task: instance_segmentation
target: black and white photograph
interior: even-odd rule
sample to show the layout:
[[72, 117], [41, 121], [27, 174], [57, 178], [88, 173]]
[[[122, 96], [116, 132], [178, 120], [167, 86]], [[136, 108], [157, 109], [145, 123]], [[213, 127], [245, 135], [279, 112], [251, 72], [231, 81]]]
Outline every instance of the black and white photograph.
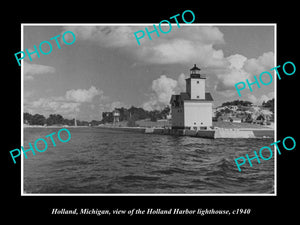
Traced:
[[[274, 160], [275, 156], [268, 160], [258, 158], [247, 160], [246, 153], [251, 158], [255, 157], [254, 150], [258, 155], [260, 147], [267, 146], [274, 142], [275, 124], [275, 90], [274, 71], [269, 70], [275, 67], [276, 24], [226, 24], [220, 25], [182, 24], [179, 28], [175, 23], [169, 24], [159, 26], [162, 31], [172, 30], [168, 33], [162, 33], [155, 25], [143, 24], [96, 24], [76, 24], [60, 26], [53, 24], [23, 24], [24, 45], [27, 55], [22, 61], [23, 82], [23, 114], [24, 150], [30, 149], [29, 142], [40, 150], [47, 149], [42, 152], [26, 152], [27, 158], [23, 157], [23, 195], [46, 194], [197, 194], [246, 194], [271, 195], [276, 193], [276, 170]], [[65, 143], [59, 141], [58, 132], [62, 127], [68, 129], [70, 140]], [[239, 82], [246, 82], [247, 78], [252, 83], [238, 93], [235, 84]], [[255, 83], [255, 76], [265, 71], [270, 71], [271, 77], [267, 74]], [[38, 46], [49, 55], [38, 55], [33, 46]], [[145, 33], [151, 36], [139, 39], [140, 46], [134, 36], [135, 31], [138, 37]], [[67, 132], [61, 132], [61, 139], [67, 139]], [[262, 157], [269, 158], [270, 152], [264, 151]], [[56, 36], [57, 42], [51, 39]], [[36, 141], [39, 137], [45, 140]]]
[[115, 218], [121, 222], [137, 220], [141, 222], [166, 219], [171, 224], [173, 219], [187, 223], [215, 224], [215, 219], [229, 225], [229, 220], [273, 223], [283, 217], [292, 222], [300, 208], [294, 203], [298, 192], [297, 175], [299, 169], [297, 143], [297, 81], [298, 51], [295, 6], [284, 2], [265, 5], [254, 2], [233, 3], [229, 2], [197, 2], [189, 7], [174, 3], [167, 6], [161, 4], [125, 3], [104, 4], [100, 2], [62, 2], [45, 5], [29, 3], [6, 7], [9, 13], [3, 14], [4, 28], [4, 66], [2, 95], [3, 129], [3, 151], [2, 155], [4, 199], [3, 220], [21, 218], [23, 223], [47, 222], [62, 223], [113, 223]]

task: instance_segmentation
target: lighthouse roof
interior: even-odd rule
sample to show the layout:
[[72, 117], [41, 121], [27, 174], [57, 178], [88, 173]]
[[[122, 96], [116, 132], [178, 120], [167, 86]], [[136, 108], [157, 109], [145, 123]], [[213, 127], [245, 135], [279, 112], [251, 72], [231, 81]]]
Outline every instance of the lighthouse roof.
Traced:
[[190, 69], [190, 78], [196, 78], [205, 79], [205, 76], [201, 75], [200, 74], [200, 70], [202, 70], [195, 65], [197, 64], [194, 64], [194, 67]]
[[190, 99], [190, 98], [189, 94], [185, 92], [182, 92], [178, 95], [172, 95], [170, 100], [170, 104], [171, 103], [175, 101], [176, 103], [182, 101], [188, 101], [205, 102], [210, 102], [214, 101], [210, 93], [208, 92], [205, 93], [205, 99]]
[[196, 64], [194, 64], [194, 67], [189, 70], [202, 70], [196, 66]]

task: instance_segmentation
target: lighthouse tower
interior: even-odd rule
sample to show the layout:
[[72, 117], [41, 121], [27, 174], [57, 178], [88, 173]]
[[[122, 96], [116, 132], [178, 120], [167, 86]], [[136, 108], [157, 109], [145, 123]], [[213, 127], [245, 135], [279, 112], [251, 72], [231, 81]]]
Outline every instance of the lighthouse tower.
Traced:
[[194, 66], [194, 67], [190, 69], [190, 77], [186, 79], [186, 92], [189, 94], [190, 98], [190, 99], [195, 100], [205, 99], [205, 82], [206, 78], [204, 75], [200, 75], [200, 68], [197, 67], [195, 63]]
[[210, 93], [205, 92], [205, 85], [206, 77], [200, 73], [200, 69], [194, 63], [194, 67], [190, 69], [190, 77], [186, 79], [186, 92], [183, 92], [178, 95], [172, 95], [170, 102], [171, 106], [172, 120], [172, 129], [190, 129], [194, 130], [209, 129], [212, 125], [212, 107], [213, 99]]

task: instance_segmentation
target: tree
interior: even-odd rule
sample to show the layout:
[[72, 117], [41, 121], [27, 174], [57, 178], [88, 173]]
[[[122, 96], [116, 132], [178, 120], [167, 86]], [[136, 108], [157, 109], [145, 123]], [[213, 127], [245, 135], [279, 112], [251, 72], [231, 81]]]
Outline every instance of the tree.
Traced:
[[30, 113], [26, 112], [23, 114], [24, 123], [28, 124], [32, 124], [32, 117], [33, 117]]
[[237, 105], [248, 106], [252, 104], [253, 103], [249, 101], [237, 100], [233, 100], [235, 101], [227, 102], [223, 103], [222, 106]]
[[130, 127], [136, 127], [137, 126], [135, 121], [137, 121], [133, 118], [135, 117], [131, 117], [131, 119], [130, 117], [127, 123], [127, 126]]
[[114, 108], [120, 112], [120, 116], [119, 121], [122, 121], [130, 119], [129, 118], [129, 113], [127, 109], [123, 107], [121, 108]]
[[[120, 113], [120, 121], [128, 121], [128, 126], [133, 126], [135, 125], [135, 121], [140, 120], [147, 119], [145, 118], [150, 118], [151, 121], [156, 121], [159, 119], [166, 119], [170, 112], [170, 107], [168, 106], [161, 110], [155, 110], [149, 111], [145, 110], [142, 108], [132, 106], [128, 109], [124, 108], [125, 107], [119, 108], [115, 108], [116, 111], [117, 109]], [[103, 112], [102, 114], [102, 118], [101, 123], [112, 123], [113, 121], [113, 113], [111, 112]]]
[[90, 122], [91, 126], [97, 126], [102, 123], [101, 122], [101, 121], [93, 120]]
[[153, 122], [156, 122], [157, 120], [157, 116], [155, 114], [151, 114], [150, 116], [150, 120]]
[[103, 112], [102, 115], [102, 121], [101, 119], [102, 123], [112, 123], [113, 121], [113, 116], [112, 112]]
[[167, 115], [169, 115], [171, 109], [170, 109], [169, 105], [167, 106], [162, 110], [160, 114], [161, 114], [161, 118], [162, 118], [166, 119], [167, 117]]
[[222, 116], [224, 114], [222, 112], [218, 111], [216, 112], [216, 116], [214, 117], [218, 118]]
[[147, 110], [146, 112], [143, 108], [139, 108], [132, 106], [132, 107], [128, 109], [130, 116], [130, 117], [135, 116], [136, 120], [139, 120], [148, 118], [148, 115]]
[[63, 123], [64, 125], [73, 126], [75, 125], [75, 119], [63, 119]]
[[262, 106], [270, 109], [270, 111], [274, 113], [274, 97], [273, 99], [266, 101], [268, 102], [263, 102]]
[[64, 120], [64, 119], [61, 115], [57, 114], [50, 114], [46, 121], [47, 125], [62, 124], [63, 124]]
[[232, 112], [233, 111], [228, 108], [226, 108], [222, 111], [227, 114], [228, 114]]
[[46, 123], [46, 119], [43, 115], [37, 114], [36, 114], [32, 116], [31, 125], [44, 125]]
[[83, 121], [77, 120], [77, 125], [80, 126], [89, 126], [89, 123], [87, 121]]

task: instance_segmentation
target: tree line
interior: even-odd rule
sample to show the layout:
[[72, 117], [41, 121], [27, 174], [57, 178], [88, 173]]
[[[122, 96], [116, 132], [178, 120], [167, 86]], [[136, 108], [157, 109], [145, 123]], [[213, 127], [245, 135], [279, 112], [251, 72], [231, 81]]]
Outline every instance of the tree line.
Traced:
[[[234, 101], [222, 103], [222, 107], [225, 106], [235, 105], [240, 106], [251, 106], [253, 103], [249, 101], [238, 100], [234, 100]], [[274, 113], [274, 98], [271, 99], [267, 101], [263, 101], [262, 106], [268, 108]]]
[[253, 103], [249, 101], [238, 100], [234, 100], [234, 101], [222, 103], [222, 107], [225, 106], [233, 105], [248, 106], [252, 105]]
[[266, 101], [263, 101], [262, 106], [270, 109], [270, 112], [271, 110], [274, 114], [274, 98], [270, 100], [269, 100], [265, 102]]
[[[63, 125], [74, 126], [75, 124], [75, 119], [67, 119], [62, 116], [63, 115], [57, 114], [50, 114], [47, 118], [43, 115], [39, 114], [35, 114], [33, 115], [27, 112], [26, 111], [23, 115], [24, 117], [24, 122], [25, 124], [34, 125], [45, 125], [49, 126], [54, 125]], [[98, 125], [102, 122], [95, 120], [90, 121], [90, 122], [78, 120], [76, 120], [77, 125], [80, 126], [89, 126], [89, 124], [93, 126]]]
[[[166, 119], [170, 112], [170, 107], [168, 106], [161, 110], [155, 110], [149, 111], [142, 109], [144, 108], [139, 108], [132, 106], [128, 109], [123, 107], [121, 108], [116, 108], [116, 109], [119, 113], [120, 114], [119, 121], [128, 121], [129, 125], [133, 125], [135, 121], [150, 118], [151, 121], [156, 121], [159, 119]], [[113, 111], [111, 112], [103, 112], [102, 115], [102, 123], [112, 123], [113, 121]]]
[[[159, 119], [165, 119], [170, 112], [169, 105], [162, 110], [158, 110], [148, 111], [142, 108], [138, 108], [133, 106], [127, 109], [123, 107], [121, 108], [117, 108], [114, 110], [118, 110], [120, 114], [119, 121], [128, 121], [128, 125], [133, 126], [135, 125], [135, 121], [150, 118], [151, 121], [156, 121]], [[30, 125], [45, 125], [49, 126], [54, 125], [62, 125], [75, 126], [75, 119], [65, 119], [62, 115], [58, 114], [50, 114], [47, 118], [43, 115], [39, 114], [35, 114], [33, 115], [27, 112], [23, 114], [24, 119], [24, 123]], [[77, 126], [96, 126], [100, 124], [109, 123], [113, 123], [113, 112], [102, 112], [102, 120], [98, 120], [86, 121], [76, 120]]]

